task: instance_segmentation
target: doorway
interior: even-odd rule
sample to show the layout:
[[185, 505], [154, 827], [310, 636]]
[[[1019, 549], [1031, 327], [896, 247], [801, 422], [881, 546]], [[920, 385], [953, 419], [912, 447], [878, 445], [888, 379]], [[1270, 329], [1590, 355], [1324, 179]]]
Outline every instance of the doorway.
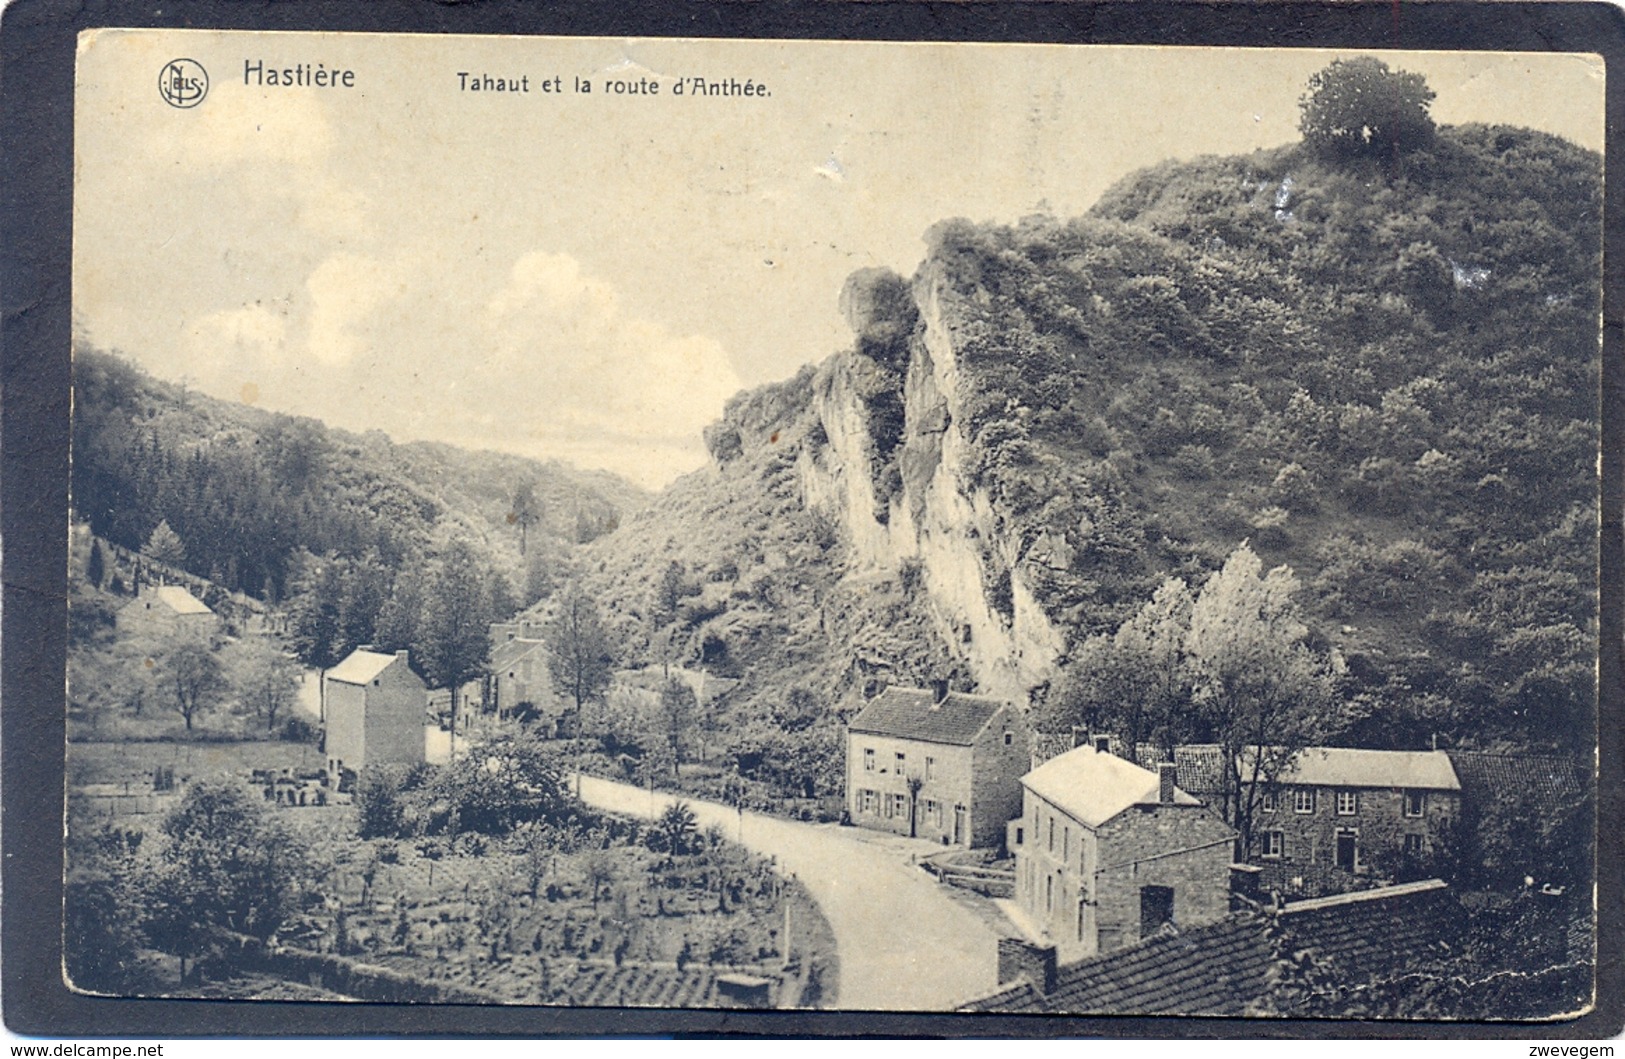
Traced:
[[1141, 887], [1141, 916], [1140, 937], [1143, 939], [1151, 936], [1164, 925], [1173, 921], [1174, 890], [1170, 887], [1152, 885]]
[[1353, 873], [1357, 867], [1357, 830], [1340, 827], [1335, 834], [1335, 863], [1336, 867]]

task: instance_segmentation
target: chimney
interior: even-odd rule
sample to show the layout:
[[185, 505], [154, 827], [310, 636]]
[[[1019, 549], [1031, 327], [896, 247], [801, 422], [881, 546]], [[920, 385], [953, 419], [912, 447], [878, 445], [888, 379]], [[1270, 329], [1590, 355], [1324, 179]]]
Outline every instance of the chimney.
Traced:
[[939, 705], [944, 701], [948, 694], [949, 688], [949, 681], [944, 678], [938, 678], [931, 681], [931, 687], [933, 694], [933, 703]]
[[1175, 800], [1175, 793], [1177, 781], [1177, 766], [1172, 763], [1160, 763], [1158, 767], [1159, 787], [1159, 802], [1163, 804], [1173, 804]]
[[1075, 725], [1071, 727], [1071, 747], [1076, 748], [1082, 746], [1091, 745], [1089, 730], [1084, 727]]
[[1230, 863], [1229, 868], [1230, 872], [1229, 905], [1232, 912], [1258, 907], [1262, 898], [1261, 876], [1263, 869], [1259, 866], [1243, 863]]
[[1057, 977], [1057, 953], [1054, 945], [1033, 943], [1021, 938], [1006, 938], [998, 940], [998, 984], [1003, 985], [1025, 979], [1042, 995], [1048, 995], [1055, 990]]
[[1100, 753], [1110, 753], [1110, 737], [1107, 735], [1093, 735], [1092, 742], [1095, 750]]
[[396, 659], [404, 663], [409, 664], [409, 650], [398, 650], [395, 654]]

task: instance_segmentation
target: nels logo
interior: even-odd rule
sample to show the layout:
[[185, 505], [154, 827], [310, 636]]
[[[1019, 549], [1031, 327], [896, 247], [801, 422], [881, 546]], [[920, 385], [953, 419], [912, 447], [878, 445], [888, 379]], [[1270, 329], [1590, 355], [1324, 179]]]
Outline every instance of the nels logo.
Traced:
[[208, 76], [202, 65], [193, 60], [182, 58], [168, 62], [162, 69], [159, 80], [159, 92], [165, 102], [175, 108], [191, 108], [200, 103], [207, 94], [209, 86]]

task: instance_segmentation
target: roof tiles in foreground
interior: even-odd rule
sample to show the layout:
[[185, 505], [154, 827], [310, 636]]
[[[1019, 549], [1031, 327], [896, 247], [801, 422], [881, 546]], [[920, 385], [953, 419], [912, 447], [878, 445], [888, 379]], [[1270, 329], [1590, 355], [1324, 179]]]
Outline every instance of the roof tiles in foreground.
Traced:
[[1007, 1013], [1242, 1016], [1267, 993], [1278, 952], [1301, 953], [1309, 949], [1345, 981], [1358, 982], [1401, 972], [1423, 958], [1444, 952], [1444, 939], [1458, 936], [1462, 909], [1445, 883], [1431, 880], [1289, 905], [1278, 913], [1243, 912], [1209, 925], [1151, 939], [1059, 968], [1055, 988], [1046, 996], [1025, 979], [962, 1007], [965, 1011]]

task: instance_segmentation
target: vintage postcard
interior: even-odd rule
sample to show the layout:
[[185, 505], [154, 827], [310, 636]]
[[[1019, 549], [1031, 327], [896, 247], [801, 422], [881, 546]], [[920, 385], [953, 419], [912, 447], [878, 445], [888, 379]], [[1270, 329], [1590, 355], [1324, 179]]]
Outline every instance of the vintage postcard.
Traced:
[[96, 29], [77, 37], [64, 976], [93, 996], [631, 1008], [1547, 1021], [1594, 1006], [1604, 62], [1597, 55]]

